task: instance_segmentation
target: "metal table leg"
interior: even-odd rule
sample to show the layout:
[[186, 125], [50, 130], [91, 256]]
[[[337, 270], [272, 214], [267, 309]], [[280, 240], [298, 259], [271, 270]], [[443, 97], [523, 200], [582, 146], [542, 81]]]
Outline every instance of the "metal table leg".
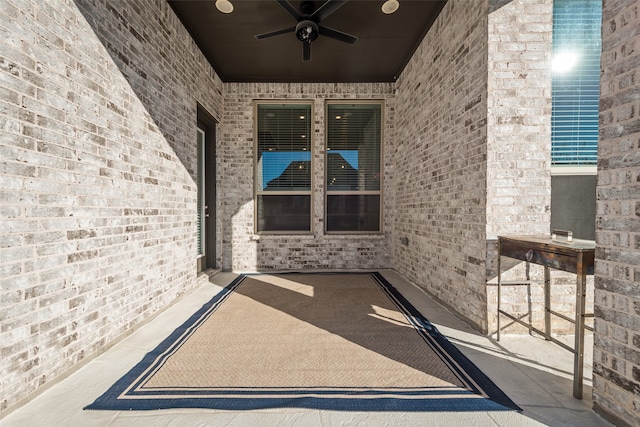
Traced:
[[498, 266], [497, 264], [498, 272], [498, 278], [497, 301], [497, 341], [501, 340], [500, 339], [500, 331], [501, 327], [500, 322], [501, 300], [501, 263], [500, 246], [499, 242], [498, 251]]
[[584, 350], [585, 311], [586, 299], [586, 272], [583, 266], [582, 255], [580, 255], [578, 261], [576, 303], [575, 336], [574, 373], [573, 396], [578, 399], [582, 399], [583, 395], [583, 372]]
[[545, 317], [544, 321], [545, 327], [545, 339], [550, 341], [551, 335], [551, 297], [550, 274], [550, 268], [546, 266], [544, 268], [544, 289], [545, 307], [545, 311], [544, 315]]

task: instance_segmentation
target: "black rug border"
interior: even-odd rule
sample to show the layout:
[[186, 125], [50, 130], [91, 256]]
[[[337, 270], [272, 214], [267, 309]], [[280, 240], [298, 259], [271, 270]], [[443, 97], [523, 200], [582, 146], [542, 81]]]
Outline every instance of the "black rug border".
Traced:
[[[278, 408], [303, 408], [346, 411], [396, 411], [419, 412], [450, 411], [455, 412], [521, 410], [509, 397], [434, 326], [390, 283], [377, 271], [365, 272], [300, 272], [254, 273], [240, 274], [192, 315], [151, 351], [137, 364], [92, 403], [82, 408], [93, 410], [148, 410], [190, 408], [233, 410], [248, 410]], [[419, 331], [425, 331], [441, 348], [431, 346], [444, 360], [450, 358], [463, 368], [463, 372], [457, 372], [458, 376], [471, 378], [480, 385], [481, 391], [465, 380], [472, 390], [466, 393], [480, 395], [475, 398], [436, 398], [448, 393], [441, 391], [426, 392], [422, 394], [435, 396], [427, 399], [408, 399], [379, 397], [380, 394], [388, 394], [388, 390], [363, 392], [340, 388], [339, 393], [346, 397], [322, 397], [322, 394], [333, 394], [333, 390], [316, 390], [305, 388], [305, 392], [316, 396], [262, 397], [255, 390], [247, 392], [247, 397], [238, 398], [220, 397], [188, 397], [188, 393], [179, 398], [159, 398], [159, 393], [140, 394], [134, 399], [119, 399], [120, 395], [140, 379], [140, 375], [153, 364], [162, 353], [179, 344], [180, 338], [184, 340], [187, 330], [196, 327], [214, 313], [218, 308], [247, 277], [271, 274], [284, 275], [307, 274], [364, 274], [372, 276], [392, 300], [396, 299], [398, 308], [411, 316], [420, 323], [413, 328]], [[280, 390], [277, 394], [288, 394]], [[465, 394], [464, 388], [458, 394]], [[404, 394], [398, 391], [397, 396]]]
[[[474, 379], [490, 399], [504, 406], [519, 411], [523, 410], [517, 405], [481, 370], [450, 341], [418, 310], [391, 284], [377, 271], [371, 274], [382, 282], [387, 289], [394, 295], [402, 305], [401, 309], [404, 309], [416, 318], [424, 322], [424, 328], [430, 335], [442, 348], [446, 353], [445, 357], [450, 357], [463, 367], [465, 374]], [[482, 392], [476, 389], [477, 394]]]

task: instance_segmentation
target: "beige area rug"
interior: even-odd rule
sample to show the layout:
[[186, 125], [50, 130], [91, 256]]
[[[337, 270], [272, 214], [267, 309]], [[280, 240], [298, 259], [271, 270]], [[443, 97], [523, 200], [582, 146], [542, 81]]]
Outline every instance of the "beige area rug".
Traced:
[[290, 274], [241, 276], [195, 314], [108, 391], [87, 408], [92, 409], [149, 409], [195, 407], [242, 410], [277, 407], [305, 407], [341, 410], [394, 410], [413, 411], [454, 410], [461, 411], [519, 409], [503, 393], [449, 342], [378, 273]]

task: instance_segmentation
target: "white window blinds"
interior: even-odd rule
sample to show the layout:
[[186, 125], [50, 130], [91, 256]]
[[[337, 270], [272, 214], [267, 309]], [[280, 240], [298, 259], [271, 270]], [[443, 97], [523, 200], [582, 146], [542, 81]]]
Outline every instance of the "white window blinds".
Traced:
[[197, 255], [204, 255], [204, 231], [205, 227], [204, 222], [205, 218], [204, 205], [205, 207], [204, 196], [204, 162], [205, 132], [199, 128], [197, 130], [197, 148], [198, 152], [197, 157], [197, 237]]
[[271, 233], [307, 233], [311, 231], [312, 143], [312, 109], [309, 103], [289, 103], [257, 102], [256, 107], [256, 127], [257, 131], [255, 177], [256, 199], [256, 231]]
[[258, 104], [257, 109], [258, 120], [257, 175], [257, 184], [259, 191], [288, 191], [311, 190], [311, 106], [298, 104]]
[[601, 0], [554, 0], [553, 25], [553, 66], [552, 89], [552, 165], [595, 165], [597, 161], [600, 69], [601, 39]]
[[327, 104], [327, 142], [325, 179], [327, 195], [326, 202], [326, 232], [350, 233], [377, 232], [381, 231], [381, 199], [382, 125], [382, 102], [367, 102], [353, 103], [337, 102]]
[[380, 191], [381, 146], [380, 142], [381, 134], [381, 104], [329, 104], [327, 110], [327, 168], [326, 183], [328, 191]]

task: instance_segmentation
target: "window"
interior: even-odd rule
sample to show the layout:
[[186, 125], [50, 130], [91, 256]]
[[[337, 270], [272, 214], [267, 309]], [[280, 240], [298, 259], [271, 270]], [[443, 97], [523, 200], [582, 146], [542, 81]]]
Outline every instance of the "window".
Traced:
[[205, 207], [204, 186], [204, 158], [205, 136], [205, 131], [199, 127], [197, 129], [197, 207], [197, 256], [204, 256]]
[[555, 0], [553, 12], [553, 66], [552, 89], [552, 166], [596, 165], [597, 158], [599, 101], [602, 0]]
[[257, 102], [255, 107], [257, 124], [255, 177], [256, 189], [256, 232], [285, 232], [302, 233], [311, 231], [312, 145], [311, 125], [312, 121], [312, 109], [309, 103], [289, 103]]
[[599, 112], [602, 0], [554, 0], [553, 11], [552, 127], [551, 229], [571, 230], [576, 238], [595, 240], [596, 184]]
[[326, 178], [326, 232], [381, 232], [381, 163], [382, 159], [381, 144], [382, 102], [342, 102], [332, 101], [327, 104], [326, 120], [327, 124]]

